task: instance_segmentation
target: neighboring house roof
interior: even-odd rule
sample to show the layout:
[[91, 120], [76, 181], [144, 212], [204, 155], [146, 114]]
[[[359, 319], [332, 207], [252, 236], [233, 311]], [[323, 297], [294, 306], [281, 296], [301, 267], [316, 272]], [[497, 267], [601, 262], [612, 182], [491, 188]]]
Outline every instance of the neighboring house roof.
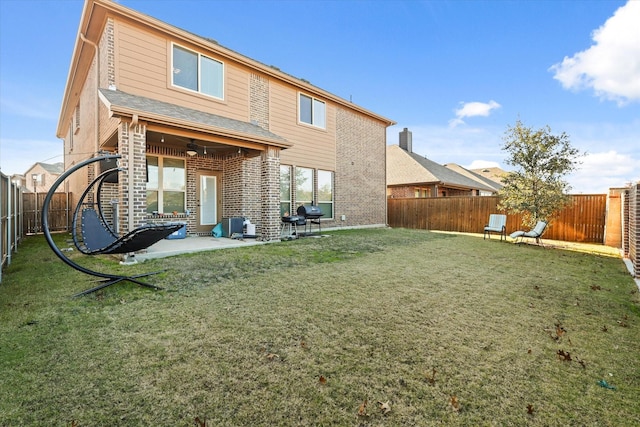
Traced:
[[232, 137], [241, 136], [246, 139], [254, 142], [267, 143], [285, 148], [293, 146], [287, 140], [255, 124], [241, 121], [172, 104], [145, 97], [129, 94], [119, 90], [100, 89], [99, 94], [101, 99], [114, 115], [131, 117], [137, 115], [139, 120], [144, 120], [170, 123], [174, 125], [180, 123], [191, 128], [196, 128]]
[[39, 165], [49, 173], [53, 175], [59, 175], [63, 173], [64, 171], [64, 163], [60, 162], [54, 164], [50, 164], [38, 162]]
[[444, 165], [444, 166], [457, 172], [465, 176], [491, 188], [495, 191], [499, 190], [504, 186], [499, 183], [481, 175], [477, 173], [472, 170], [467, 169], [457, 164], [453, 163], [449, 163]]
[[504, 176], [508, 174], [508, 172], [498, 167], [490, 167], [488, 168], [471, 169], [471, 171], [491, 180], [501, 185], [502, 187], [502, 180]]
[[465, 176], [446, 167], [415, 153], [409, 152], [403, 149], [398, 145], [391, 145], [387, 147], [387, 185], [433, 184], [444, 185], [450, 187], [475, 189], [487, 191], [494, 191], [493, 188]]
[[49, 164], [40, 162], [36, 162], [25, 172], [25, 176], [33, 169], [37, 166], [39, 166], [43, 169], [48, 173], [52, 175], [61, 175], [64, 171], [64, 163], [60, 162], [53, 164]]

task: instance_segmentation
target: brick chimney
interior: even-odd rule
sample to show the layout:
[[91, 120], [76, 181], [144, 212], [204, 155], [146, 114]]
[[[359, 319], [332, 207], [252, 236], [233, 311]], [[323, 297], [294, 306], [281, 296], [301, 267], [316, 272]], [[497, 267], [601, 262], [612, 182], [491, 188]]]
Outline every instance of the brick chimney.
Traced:
[[409, 128], [404, 128], [404, 130], [399, 133], [399, 146], [406, 151], [410, 153], [412, 152], [412, 132], [407, 129]]

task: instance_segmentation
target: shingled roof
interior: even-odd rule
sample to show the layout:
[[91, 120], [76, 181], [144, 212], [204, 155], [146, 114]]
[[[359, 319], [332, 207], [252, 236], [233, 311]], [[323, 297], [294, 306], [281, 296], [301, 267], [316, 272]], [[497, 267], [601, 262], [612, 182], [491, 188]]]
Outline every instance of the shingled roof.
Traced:
[[496, 189], [469, 178], [446, 167], [415, 153], [406, 151], [397, 145], [391, 145], [387, 147], [387, 185], [408, 185], [419, 184], [423, 185], [436, 184], [456, 188], [472, 189], [492, 192]]
[[286, 139], [267, 130], [253, 123], [233, 119], [145, 97], [131, 94], [118, 90], [99, 89], [99, 93], [101, 98], [114, 115], [130, 115], [137, 114], [141, 120], [160, 121], [171, 123], [181, 123], [190, 124], [214, 132], [237, 135], [286, 148], [292, 145]]
[[64, 171], [64, 164], [61, 162], [56, 163], [52, 164], [37, 162], [36, 165], [40, 165], [44, 170], [53, 175], [59, 175], [63, 173]]
[[444, 165], [444, 166], [472, 179], [490, 187], [496, 191], [500, 190], [503, 186], [502, 184], [478, 173], [474, 170], [470, 170], [463, 167], [455, 163], [449, 163]]

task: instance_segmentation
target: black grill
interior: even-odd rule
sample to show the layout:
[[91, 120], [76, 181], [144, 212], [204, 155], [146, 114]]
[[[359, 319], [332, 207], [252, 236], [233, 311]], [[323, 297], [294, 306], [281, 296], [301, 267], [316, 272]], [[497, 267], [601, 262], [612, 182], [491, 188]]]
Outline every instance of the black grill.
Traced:
[[306, 218], [311, 219], [315, 219], [320, 218], [323, 214], [318, 206], [310, 205], [302, 205], [297, 208], [297, 215]]
[[305, 218], [300, 216], [295, 215], [293, 216], [285, 216], [281, 218], [282, 222], [287, 224], [304, 225], [305, 225], [306, 221]]
[[311, 234], [311, 228], [313, 224], [318, 225], [318, 233], [322, 232], [321, 231], [321, 223], [320, 218], [324, 215], [318, 206], [310, 205], [302, 205], [297, 208], [297, 216], [304, 218], [305, 222], [305, 235], [307, 231], [307, 220], [308, 218], [309, 232]]

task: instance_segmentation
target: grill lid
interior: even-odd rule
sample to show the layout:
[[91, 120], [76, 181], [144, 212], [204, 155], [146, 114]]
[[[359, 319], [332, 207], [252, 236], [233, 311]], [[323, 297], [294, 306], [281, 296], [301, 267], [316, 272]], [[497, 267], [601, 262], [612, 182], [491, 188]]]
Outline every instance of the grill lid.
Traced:
[[297, 215], [300, 216], [308, 218], [318, 218], [322, 216], [323, 216], [323, 214], [318, 206], [310, 205], [302, 205], [297, 208]]

